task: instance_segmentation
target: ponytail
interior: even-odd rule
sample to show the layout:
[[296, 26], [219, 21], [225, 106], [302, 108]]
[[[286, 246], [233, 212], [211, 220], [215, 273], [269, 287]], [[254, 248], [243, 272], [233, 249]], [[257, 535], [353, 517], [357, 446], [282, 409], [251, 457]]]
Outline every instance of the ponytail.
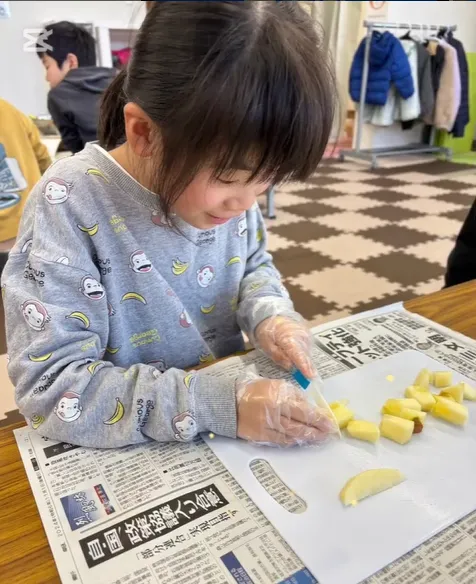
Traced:
[[125, 125], [123, 109], [127, 101], [127, 99], [124, 87], [127, 75], [127, 70], [122, 70], [115, 78], [109, 86], [103, 96], [100, 108], [100, 118], [98, 130], [99, 141], [101, 146], [107, 150], [111, 150], [125, 141]]

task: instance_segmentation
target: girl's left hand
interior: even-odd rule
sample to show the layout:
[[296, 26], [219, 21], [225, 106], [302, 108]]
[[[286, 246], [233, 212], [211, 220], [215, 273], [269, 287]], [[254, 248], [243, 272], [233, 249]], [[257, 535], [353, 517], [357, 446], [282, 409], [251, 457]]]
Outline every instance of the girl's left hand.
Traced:
[[305, 324], [283, 316], [275, 316], [262, 321], [257, 327], [255, 333], [256, 345], [276, 363], [285, 369], [289, 370], [295, 367], [301, 371], [307, 378], [311, 378], [316, 377], [317, 372], [312, 362], [311, 356], [312, 338], [309, 330]]

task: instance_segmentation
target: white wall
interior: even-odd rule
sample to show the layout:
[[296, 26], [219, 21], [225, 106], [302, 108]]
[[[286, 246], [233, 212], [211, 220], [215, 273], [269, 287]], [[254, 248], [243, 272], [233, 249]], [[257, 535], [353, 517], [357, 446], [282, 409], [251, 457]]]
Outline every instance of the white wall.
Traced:
[[65, 20], [76, 22], [93, 22], [98, 25], [121, 28], [139, 26], [145, 14], [145, 2], [120, 0], [108, 1], [92, 1], [82, 0], [58, 2], [54, 1], [30, 1], [10, 0], [11, 18], [0, 21], [0, 53], [1, 57], [0, 96], [9, 101], [25, 113], [38, 115], [47, 112], [46, 99], [48, 88], [43, 67], [35, 53], [24, 51], [23, 46], [25, 42], [23, 31], [29, 28], [41, 28], [47, 22]]
[[[421, 24], [454, 24], [458, 26], [454, 36], [464, 44], [466, 52], [476, 52], [476, 2], [468, 1], [449, 2], [431, 1], [397, 1], [393, 0], [388, 3], [388, 21]], [[386, 146], [398, 146], [419, 141], [421, 132], [421, 125], [410, 131], [402, 131], [398, 123], [386, 128], [364, 125], [362, 148], [374, 148]], [[395, 30], [395, 34], [400, 34]], [[402, 36], [405, 31], [401, 31]]]

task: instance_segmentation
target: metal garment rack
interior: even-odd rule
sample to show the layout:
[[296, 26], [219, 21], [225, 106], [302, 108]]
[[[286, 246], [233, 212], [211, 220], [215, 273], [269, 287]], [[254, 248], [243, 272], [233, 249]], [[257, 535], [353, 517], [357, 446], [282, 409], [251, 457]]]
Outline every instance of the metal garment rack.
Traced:
[[451, 158], [453, 152], [449, 148], [434, 146], [435, 129], [433, 128], [431, 133], [430, 144], [410, 144], [398, 147], [375, 148], [365, 149], [361, 149], [362, 130], [364, 122], [363, 117], [367, 88], [369, 69], [369, 58], [371, 41], [374, 30], [379, 29], [400, 29], [426, 31], [439, 31], [443, 30], [447, 32], [456, 30], [457, 25], [436, 25], [416, 24], [389, 22], [378, 22], [364, 21], [364, 26], [367, 30], [365, 44], [364, 61], [364, 65], [361, 88], [359, 110], [357, 118], [357, 131], [355, 148], [350, 150], [342, 150], [339, 156], [341, 161], [350, 158], [368, 160], [371, 164], [371, 168], [374, 169], [378, 167], [377, 159], [381, 157], [385, 157], [421, 153], [441, 153], [445, 155], [447, 160]]

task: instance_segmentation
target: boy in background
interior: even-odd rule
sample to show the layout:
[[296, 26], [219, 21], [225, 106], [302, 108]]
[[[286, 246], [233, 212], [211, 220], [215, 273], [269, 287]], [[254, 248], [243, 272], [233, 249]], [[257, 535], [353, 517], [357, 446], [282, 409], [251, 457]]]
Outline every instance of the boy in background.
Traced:
[[96, 52], [94, 38], [85, 29], [70, 22], [63, 21], [46, 26], [43, 32], [44, 42], [52, 48], [45, 50], [44, 46], [37, 45], [37, 53], [46, 70], [46, 78], [51, 88], [48, 97], [48, 110], [61, 136], [64, 149], [75, 153], [81, 151], [86, 143], [97, 139], [97, 128], [100, 102], [103, 93], [117, 73], [115, 69], [96, 66]]

